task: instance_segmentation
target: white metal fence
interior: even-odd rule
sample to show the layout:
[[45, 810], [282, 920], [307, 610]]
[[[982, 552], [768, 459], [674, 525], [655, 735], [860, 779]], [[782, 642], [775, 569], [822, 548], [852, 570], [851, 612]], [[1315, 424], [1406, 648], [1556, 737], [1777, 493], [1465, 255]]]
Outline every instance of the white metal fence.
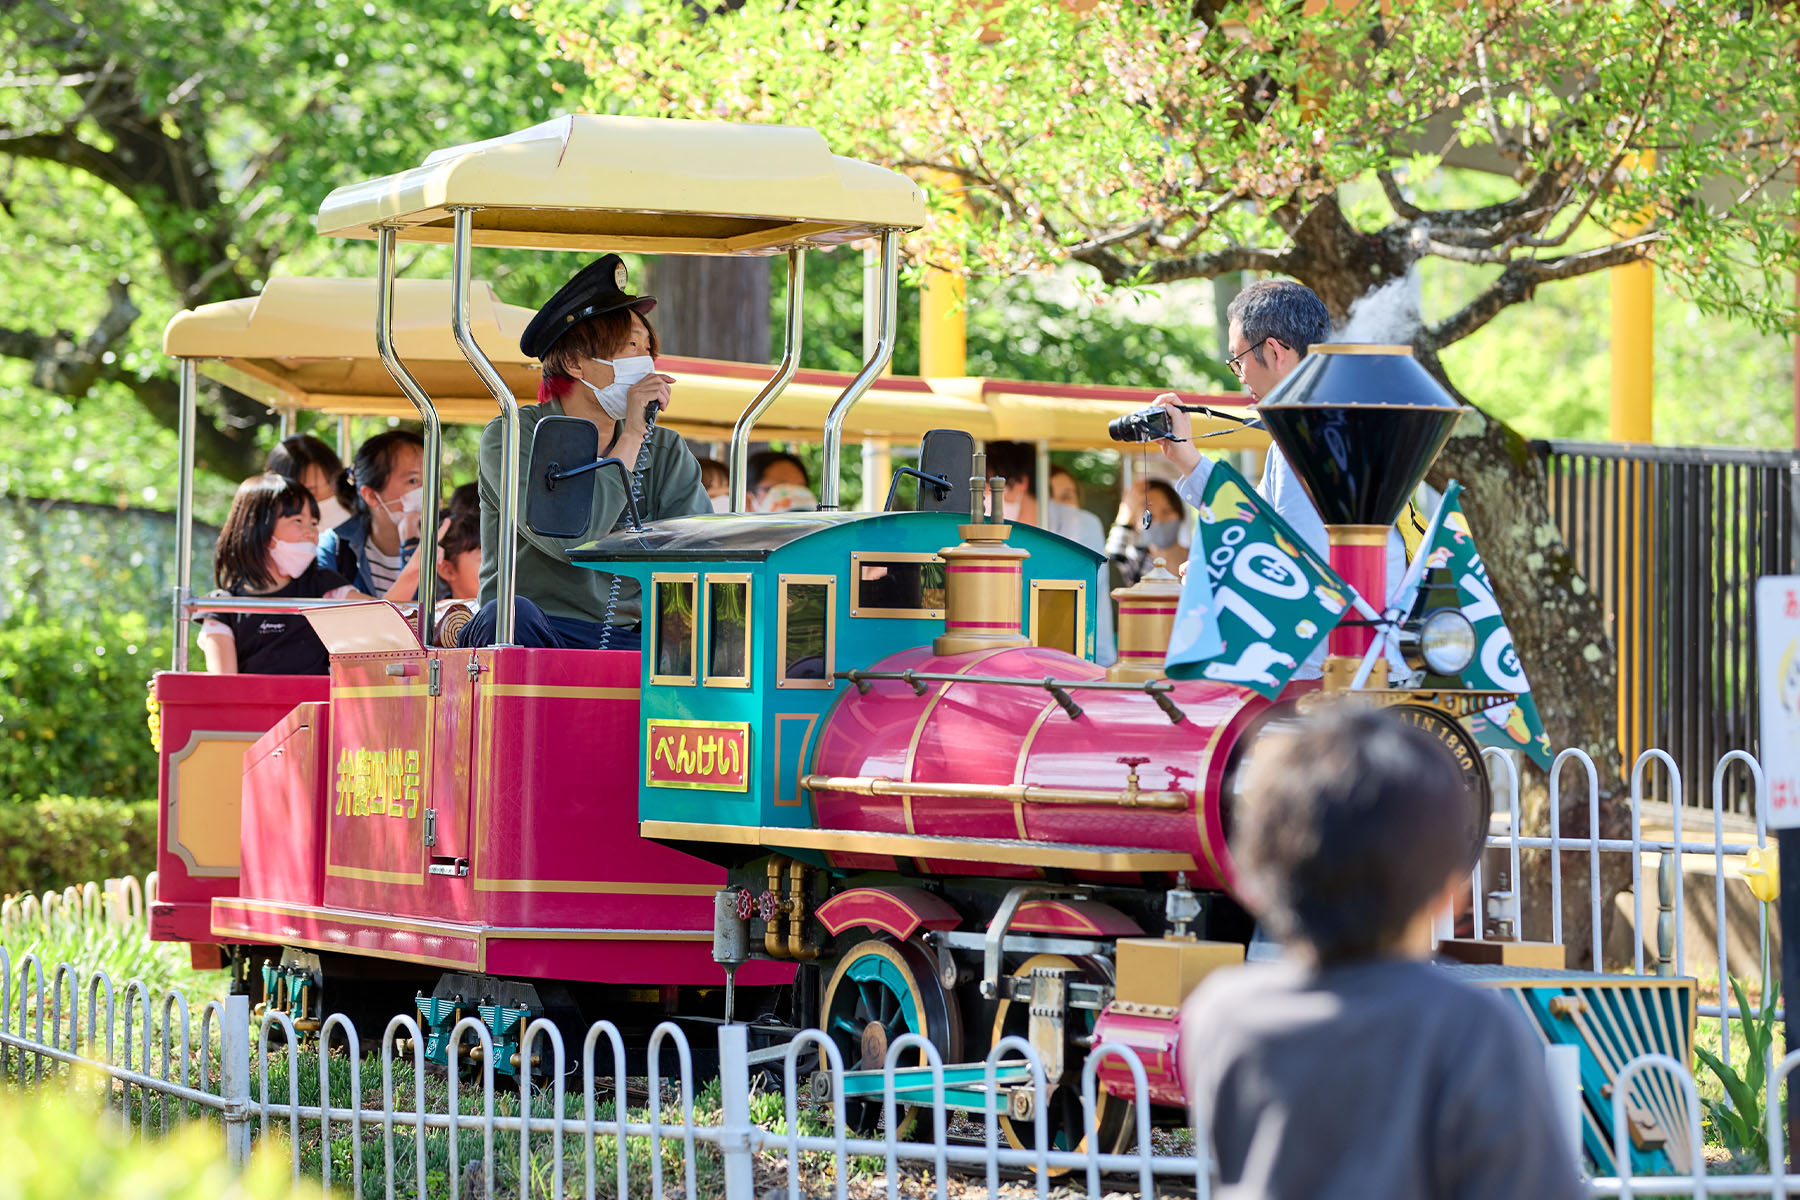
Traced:
[[[1026, 1063], [1034, 1096], [1034, 1149], [1013, 1149], [1000, 1137], [996, 1112], [968, 1119], [931, 1104], [920, 1142], [897, 1140], [895, 1065], [922, 1054], [940, 1098], [945, 1076], [934, 1046], [913, 1034], [895, 1040], [887, 1053], [880, 1127], [852, 1129], [840, 1085], [820, 1101], [800, 1067], [815, 1054], [821, 1069], [841, 1081], [844, 1063], [827, 1037], [805, 1032], [765, 1069], [754, 1068], [742, 1026], [718, 1028], [719, 1080], [696, 1092], [693, 1050], [682, 1027], [664, 1023], [652, 1037], [647, 1076], [627, 1078], [621, 1029], [602, 1020], [573, 1048], [548, 1020], [533, 1021], [521, 1037], [521, 1062], [538, 1055], [550, 1070], [536, 1082], [496, 1080], [489, 1031], [473, 1017], [457, 1023], [449, 1057], [471, 1040], [482, 1049], [475, 1078], [426, 1069], [420, 1026], [408, 1015], [393, 1018], [377, 1047], [364, 1047], [349, 1021], [336, 1015], [306, 1041], [279, 1012], [254, 1022], [244, 996], [208, 1002], [195, 1021], [185, 998], [61, 964], [51, 969], [31, 954], [15, 959], [0, 945], [0, 1083], [17, 1088], [55, 1080], [99, 1080], [125, 1121], [147, 1135], [216, 1113], [232, 1160], [241, 1164], [257, 1141], [285, 1146], [295, 1172], [363, 1197], [723, 1196], [748, 1200], [774, 1189], [795, 1197], [877, 1190], [946, 1197], [953, 1169], [995, 1192], [1002, 1180], [1027, 1181], [1044, 1197], [1059, 1176], [1101, 1192], [1209, 1194], [1203, 1149], [1151, 1131], [1144, 1069], [1130, 1049], [1109, 1046], [1088, 1059], [1080, 1079], [1086, 1129], [1093, 1130], [1100, 1053], [1126, 1061], [1138, 1094], [1134, 1153], [1079, 1153], [1051, 1148], [1042, 1065], [1027, 1040], [1007, 1037], [986, 1058], [990, 1095], [998, 1063]], [[1673, 969], [1687, 971], [1683, 854], [1711, 856], [1719, 927], [1715, 965], [1726, 978], [1726, 864], [1766, 843], [1762, 770], [1750, 756], [1735, 752], [1719, 762], [1711, 780], [1715, 795], [1730, 769], [1749, 773], [1758, 805], [1755, 840], [1725, 841], [1722, 813], [1715, 811], [1710, 839], [1686, 838], [1680, 779], [1669, 757], [1653, 749], [1632, 771], [1629, 839], [1564, 835], [1558, 820], [1565, 777], [1587, 786], [1589, 829], [1599, 829], [1599, 772], [1580, 750], [1557, 758], [1547, 837], [1523, 835], [1517, 775], [1505, 756], [1489, 751], [1503, 829], [1489, 838], [1490, 850], [1504, 857], [1514, 897], [1528, 856], [1576, 857], [1592, 892], [1590, 963], [1603, 967], [1599, 883], [1604, 855], [1629, 855], [1633, 886], [1634, 970], [1644, 972], [1642, 856], [1673, 854]], [[1652, 1072], [1684, 1103], [1691, 1162], [1704, 1166], [1700, 1099], [1691, 1064], [1649, 1054], [1625, 1066], [1611, 1092], [1616, 1161], [1628, 1166], [1626, 1105], [1630, 1079]], [[1593, 1195], [1783, 1195], [1800, 1188], [1800, 1174], [1595, 1178]], [[1641, 835], [1645, 774], [1656, 763], [1671, 773], [1673, 836], [1651, 840]], [[1768, 1067], [1764, 1115], [1771, 1163], [1785, 1159], [1779, 1090], [1800, 1057], [1800, 1049]], [[73, 889], [33, 903], [8, 902], [1, 925], [95, 908], [92, 891]], [[1561, 942], [1563, 870], [1551, 873], [1549, 926]], [[123, 885], [100, 910], [143, 912]], [[1702, 1016], [1739, 1016], [1735, 1003], [1701, 1005]], [[1517, 900], [1492, 906], [1501, 921], [1520, 922]], [[680, 1066], [671, 1080], [657, 1074], [665, 1048]], [[1478, 916], [1489, 908], [1479, 870], [1473, 884]]]

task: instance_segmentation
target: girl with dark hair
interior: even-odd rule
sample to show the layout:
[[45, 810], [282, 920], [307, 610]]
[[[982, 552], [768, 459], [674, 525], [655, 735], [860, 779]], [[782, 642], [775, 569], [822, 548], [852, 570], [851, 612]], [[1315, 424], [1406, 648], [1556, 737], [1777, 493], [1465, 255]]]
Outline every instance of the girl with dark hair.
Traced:
[[283, 439], [270, 451], [265, 464], [266, 471], [282, 475], [299, 482], [319, 505], [319, 527], [322, 532], [332, 530], [350, 518], [355, 495], [340, 459], [327, 443], [312, 435], [294, 435]]
[[[295, 599], [366, 599], [339, 574], [317, 564], [318, 506], [305, 488], [291, 478], [269, 472], [249, 479], [239, 487], [215, 548], [215, 575], [224, 595]], [[205, 619], [198, 639], [210, 673], [321, 674], [329, 671], [329, 655], [303, 615], [295, 613], [212, 614]]]
[[384, 599], [404, 602], [416, 599], [418, 566], [412, 561], [420, 539], [423, 502], [423, 443], [419, 434], [395, 428], [365, 441], [355, 456], [350, 475], [355, 488], [351, 518], [319, 539], [318, 565], [338, 572], [362, 592]]

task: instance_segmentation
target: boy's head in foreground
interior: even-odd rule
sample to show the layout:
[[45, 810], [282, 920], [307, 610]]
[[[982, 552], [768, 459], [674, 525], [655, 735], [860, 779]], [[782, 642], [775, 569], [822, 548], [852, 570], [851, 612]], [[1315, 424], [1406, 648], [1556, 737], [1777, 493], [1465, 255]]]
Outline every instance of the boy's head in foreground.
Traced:
[[1234, 856], [1242, 863], [1243, 893], [1257, 915], [1291, 952], [1325, 966], [1431, 951], [1431, 920], [1454, 895], [1471, 865], [1473, 807], [1457, 764], [1430, 734], [1385, 711], [1338, 706], [1311, 717], [1294, 733], [1272, 735], [1253, 755], [1235, 812]]

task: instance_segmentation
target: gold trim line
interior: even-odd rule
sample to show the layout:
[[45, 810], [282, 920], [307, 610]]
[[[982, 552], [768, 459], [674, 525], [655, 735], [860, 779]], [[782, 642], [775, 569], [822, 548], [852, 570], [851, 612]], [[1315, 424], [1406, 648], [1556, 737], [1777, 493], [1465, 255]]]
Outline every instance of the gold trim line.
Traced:
[[712, 842], [721, 844], [752, 845], [905, 858], [920, 857], [934, 860], [1028, 865], [1038, 867], [1117, 872], [1186, 871], [1196, 870], [1194, 856], [1185, 853], [1125, 847], [1090, 847], [1049, 845], [1038, 842], [795, 828], [720, 825], [688, 822], [641, 821], [639, 834], [647, 839]]

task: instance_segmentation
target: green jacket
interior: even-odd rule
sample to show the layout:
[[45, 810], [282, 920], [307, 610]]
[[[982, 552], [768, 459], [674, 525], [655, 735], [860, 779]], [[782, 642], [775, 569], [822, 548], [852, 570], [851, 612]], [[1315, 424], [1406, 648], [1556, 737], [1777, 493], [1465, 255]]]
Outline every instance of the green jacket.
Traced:
[[[568, 551], [599, 539], [621, 522], [627, 494], [620, 474], [611, 467], [594, 473], [594, 497], [588, 529], [572, 539], [545, 538], [525, 528], [525, 513], [533, 434], [541, 417], [566, 415], [557, 400], [520, 407], [520, 470], [518, 479], [516, 588], [518, 595], [534, 601], [549, 616], [596, 622], [605, 621], [609, 591], [616, 577], [620, 585], [612, 623], [629, 627], [640, 623], [640, 587], [635, 580], [571, 564]], [[641, 515], [645, 521], [712, 512], [696, 460], [679, 434], [657, 426], [651, 433], [651, 452], [643, 476]], [[479, 458], [482, 557], [479, 598], [484, 605], [497, 599], [498, 554], [488, 549], [500, 546], [499, 495], [503, 422], [498, 418], [488, 424], [482, 436]], [[602, 448], [612, 431], [601, 429]]]

